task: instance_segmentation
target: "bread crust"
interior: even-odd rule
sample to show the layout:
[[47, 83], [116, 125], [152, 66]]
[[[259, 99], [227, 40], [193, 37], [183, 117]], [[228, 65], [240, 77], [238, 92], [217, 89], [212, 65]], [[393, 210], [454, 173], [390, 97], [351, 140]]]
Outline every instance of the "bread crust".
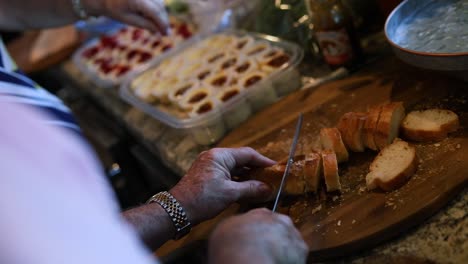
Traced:
[[[385, 104], [382, 108], [380, 116], [374, 135], [374, 141], [376, 146], [379, 150], [392, 143], [394, 139], [398, 137], [399, 128], [404, 117], [405, 110], [402, 102], [393, 102], [391, 103]], [[396, 135], [392, 135], [392, 132], [396, 132]], [[392, 131], [392, 128], [397, 130], [396, 131]]]
[[321, 155], [320, 155], [316, 153], [312, 153], [307, 155], [304, 161], [304, 165], [303, 170], [304, 178], [306, 185], [306, 192], [313, 192], [317, 193], [319, 189], [321, 177], [322, 175], [322, 164]]
[[368, 117], [368, 113], [350, 112], [343, 115], [338, 123], [337, 127], [341, 134], [344, 143], [348, 149], [354, 152], [362, 152], [366, 149], [363, 140], [363, 129], [366, 121]]
[[[401, 130], [403, 137], [409, 140], [420, 142], [424, 142], [441, 141], [446, 138], [447, 138], [449, 133], [454, 132], [459, 129], [460, 125], [459, 121], [459, 117], [454, 112], [450, 111], [452, 113], [458, 118], [452, 121], [442, 125], [439, 129], [429, 130], [421, 129], [417, 129], [407, 126], [404, 119], [402, 123]], [[448, 109], [443, 111], [449, 111]], [[411, 113], [407, 114], [410, 115]]]
[[337, 191], [341, 191], [341, 185], [339, 175], [337, 158], [335, 153], [333, 151], [329, 150], [324, 150], [321, 154], [322, 157], [323, 171], [327, 192]]
[[377, 106], [369, 108], [368, 117], [366, 121], [364, 126], [363, 133], [364, 145], [368, 148], [374, 150], [378, 150], [374, 137], [375, 133], [382, 109], [382, 106]]
[[335, 152], [339, 163], [348, 161], [349, 158], [349, 154], [343, 142], [340, 131], [336, 128], [323, 128], [320, 132], [320, 138], [322, 146], [324, 150], [331, 150]]

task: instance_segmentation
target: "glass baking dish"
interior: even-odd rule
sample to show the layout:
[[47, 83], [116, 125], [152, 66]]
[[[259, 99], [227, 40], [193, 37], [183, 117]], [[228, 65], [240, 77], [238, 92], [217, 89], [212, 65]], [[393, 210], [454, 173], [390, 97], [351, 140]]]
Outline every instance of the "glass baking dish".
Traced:
[[[149, 65], [130, 75], [121, 85], [120, 94], [123, 99], [138, 108], [160, 121], [172, 127], [183, 130], [192, 135], [196, 142], [201, 145], [210, 145], [216, 142], [224, 136], [226, 132], [236, 127], [257, 111], [275, 102], [281, 97], [299, 89], [302, 85], [301, 77], [297, 67], [303, 58], [303, 51], [298, 45], [272, 36], [241, 31], [228, 30], [223, 32], [202, 34], [194, 37], [176, 49], [172, 50]], [[173, 78], [183, 78], [187, 67], [194, 72], [187, 73], [200, 78], [203, 74], [204, 69], [213, 70], [214, 66], [221, 67], [219, 71], [214, 70], [201, 80], [194, 79], [193, 83], [184, 88], [178, 89], [186, 94], [181, 98], [173, 100], [178, 86], [182, 87], [187, 84], [187, 80], [171, 82]], [[180, 114], [180, 108], [186, 111], [184, 103], [190, 102], [194, 99], [200, 98], [200, 94], [206, 96], [188, 107], [190, 114]], [[159, 92], [159, 87], [170, 87], [170, 91], [155, 102], [153, 96]], [[262, 74], [259, 69], [267, 71], [271, 65], [276, 65], [283, 57], [289, 59], [277, 68], [273, 69], [267, 74]], [[220, 61], [207, 65], [200, 65], [199, 61], [209, 61], [218, 57], [217, 52], [224, 54]], [[214, 55], [213, 58], [203, 57], [194, 57], [198, 50], [208, 49], [207, 54]], [[245, 39], [247, 44], [239, 49], [250, 49], [250, 53], [243, 54], [238, 51], [230, 50], [238, 48]], [[229, 83], [214, 95], [211, 91], [216, 91], [219, 80]], [[241, 74], [236, 71], [246, 64], [256, 65]], [[223, 68], [231, 60], [235, 60], [233, 68]], [[223, 46], [221, 41], [229, 40], [232, 36], [233, 41], [229, 45]], [[269, 48], [253, 55], [253, 51], [259, 50], [262, 45]], [[172, 71], [172, 75], [158, 75], [160, 71]], [[268, 64], [259, 63], [267, 57]], [[265, 56], [252, 59], [245, 56]], [[173, 63], [183, 60], [183, 64]], [[243, 88], [235, 91], [238, 85]], [[197, 60], [190, 61], [190, 58], [197, 58]], [[172, 64], [181, 66], [175, 68]]]
[[175, 17], [171, 17], [172, 34], [169, 36], [162, 36], [159, 34], [154, 34], [148, 31], [130, 26], [122, 25], [111, 31], [89, 41], [75, 52], [72, 59], [77, 68], [99, 87], [107, 88], [120, 85], [125, 78], [131, 73], [147, 65], [169, 50], [175, 48], [189, 39], [198, 31], [193, 23]]

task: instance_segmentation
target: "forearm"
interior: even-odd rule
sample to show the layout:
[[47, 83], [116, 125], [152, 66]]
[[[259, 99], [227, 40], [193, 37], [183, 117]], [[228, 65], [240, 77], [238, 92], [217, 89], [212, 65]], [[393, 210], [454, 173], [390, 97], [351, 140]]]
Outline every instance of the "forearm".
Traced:
[[[0, 29], [9, 30], [21, 30], [54, 27], [60, 26], [72, 23], [78, 19], [78, 16], [74, 12], [71, 0], [44, 0], [40, 1], [30, 0], [16, 0], [12, 1], [8, 0], [0, 0]], [[98, 7], [97, 1], [87, 0], [82, 0], [82, 4], [89, 13], [94, 15]]]
[[156, 203], [142, 206], [124, 212], [122, 216], [136, 229], [142, 239], [149, 248], [156, 249], [166, 242], [174, 237], [175, 232], [175, 228], [168, 215], [160, 205]]

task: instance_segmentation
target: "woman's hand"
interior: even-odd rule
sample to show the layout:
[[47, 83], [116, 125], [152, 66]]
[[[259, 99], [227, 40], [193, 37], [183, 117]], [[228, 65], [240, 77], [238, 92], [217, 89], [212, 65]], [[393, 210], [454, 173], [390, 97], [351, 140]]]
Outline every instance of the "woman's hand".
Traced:
[[166, 12], [163, 0], [86, 0], [82, 0], [85, 10], [92, 15], [102, 15], [110, 17], [135, 26], [145, 28], [155, 32], [158, 31], [164, 34], [167, 34], [169, 23], [168, 16]]
[[232, 217], [221, 223], [215, 230], [210, 238], [209, 251], [209, 262], [230, 264], [241, 263], [292, 263], [297, 264], [306, 263], [308, 252], [308, 248], [297, 229], [294, 226], [291, 220], [288, 216], [274, 213], [266, 209], [256, 209], [243, 215]]
[[201, 153], [188, 172], [170, 192], [181, 204], [187, 212], [189, 219], [193, 225], [214, 217], [231, 204], [237, 201], [262, 202], [267, 200], [271, 197], [272, 191], [269, 186], [258, 181], [235, 182], [231, 180], [231, 172], [239, 171], [246, 167], [265, 167], [274, 165], [275, 162], [263, 156], [251, 148], [245, 147], [236, 149], [227, 149], [217, 148]]

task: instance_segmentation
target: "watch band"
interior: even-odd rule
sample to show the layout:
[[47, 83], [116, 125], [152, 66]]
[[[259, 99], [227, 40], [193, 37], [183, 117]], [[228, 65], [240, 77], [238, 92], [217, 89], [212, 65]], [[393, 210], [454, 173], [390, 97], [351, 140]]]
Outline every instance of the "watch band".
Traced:
[[191, 228], [191, 224], [187, 216], [185, 211], [178, 201], [168, 192], [166, 190], [165, 192], [161, 192], [154, 195], [146, 202], [148, 204], [153, 203], [157, 203], [167, 212], [171, 219], [176, 229], [176, 233], [174, 239], [177, 240], [181, 238], [190, 232]]
[[81, 1], [82, 0], [71, 0], [72, 5], [75, 13], [79, 18], [84, 20], [85, 19], [89, 18], [88, 14], [83, 5]]

